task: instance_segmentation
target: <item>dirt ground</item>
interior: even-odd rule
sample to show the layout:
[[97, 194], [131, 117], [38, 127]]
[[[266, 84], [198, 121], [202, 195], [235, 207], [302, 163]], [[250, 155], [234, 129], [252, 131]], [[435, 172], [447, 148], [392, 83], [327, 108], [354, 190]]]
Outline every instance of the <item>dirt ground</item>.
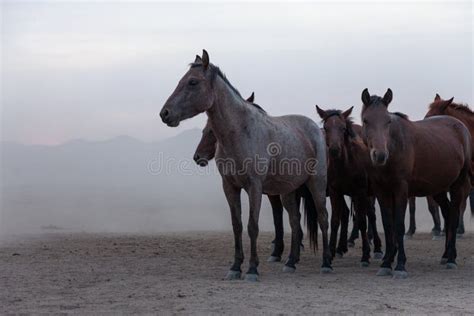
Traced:
[[[231, 232], [193, 233], [145, 235], [79, 234], [56, 233], [3, 240], [0, 247], [0, 314], [13, 313], [70, 313], [87, 314], [108, 313], [221, 314], [298, 314], [321, 313], [364, 314], [370, 313], [463, 314], [474, 313], [474, 235], [470, 233], [458, 242], [458, 270], [447, 270], [439, 263], [444, 241], [432, 241], [429, 234], [419, 234], [407, 242], [409, 279], [401, 280], [375, 276], [379, 264], [374, 261], [368, 269], [359, 266], [360, 249], [357, 244], [344, 258], [334, 260], [334, 274], [324, 275], [319, 274], [320, 256], [305, 250], [295, 274], [282, 273], [282, 263], [267, 263], [266, 258], [270, 251], [271, 233], [262, 233], [259, 239], [260, 269], [260, 282], [232, 281], [223, 280], [233, 256], [233, 238]], [[248, 238], [244, 237], [248, 257]]]

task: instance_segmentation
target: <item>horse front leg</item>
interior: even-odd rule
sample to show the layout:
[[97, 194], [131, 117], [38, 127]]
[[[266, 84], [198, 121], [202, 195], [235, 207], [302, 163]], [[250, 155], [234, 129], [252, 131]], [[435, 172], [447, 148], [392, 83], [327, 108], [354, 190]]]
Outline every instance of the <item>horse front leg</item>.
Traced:
[[464, 221], [464, 215], [467, 205], [467, 198], [463, 200], [462, 200], [459, 213], [459, 221], [456, 232], [457, 234], [457, 238], [462, 238], [465, 232]]
[[[341, 197], [344, 198], [340, 194], [332, 193], [330, 197], [332, 211], [331, 218], [331, 230], [330, 235], [329, 246], [331, 253], [332, 260], [336, 255], [336, 248], [338, 231], [340, 223], [340, 219], [341, 207], [340, 203]], [[342, 254], [339, 256], [342, 257]]]
[[[353, 212], [352, 214], [352, 219], [353, 225], [352, 229], [351, 234], [347, 242], [348, 247], [352, 248], [355, 247], [355, 240], [358, 239], [359, 235], [359, 229], [357, 221], [357, 217]], [[351, 197], [350, 209], [351, 211], [352, 210], [353, 204], [352, 198]], [[348, 212], [351, 213], [350, 211]]]
[[385, 234], [385, 245], [386, 249], [381, 266], [377, 273], [377, 276], [385, 276], [392, 275], [392, 264], [396, 251], [394, 240], [393, 215], [392, 217], [393, 210], [393, 206], [391, 192], [386, 192], [380, 191], [375, 193], [381, 209], [382, 220]]
[[283, 208], [280, 196], [276, 195], [268, 195], [268, 198], [271, 204], [274, 224], [275, 230], [275, 237], [272, 242], [273, 246], [272, 252], [270, 256], [267, 261], [270, 262], [280, 262], [282, 254], [284, 250], [284, 243], [283, 236], [284, 238], [283, 215]]
[[382, 247], [381, 240], [378, 233], [376, 222], [376, 218], [375, 199], [374, 197], [369, 197], [369, 203], [370, 203], [367, 214], [369, 225], [372, 229], [373, 238], [374, 246], [374, 259], [382, 259], [383, 257]]
[[257, 251], [257, 240], [259, 232], [259, 228], [258, 224], [261, 205], [262, 195], [262, 187], [260, 182], [254, 181], [250, 186], [247, 191], [249, 198], [249, 212], [248, 229], [248, 233], [250, 240], [251, 256], [250, 254], [249, 267], [245, 279], [248, 281], [258, 281], [258, 269], [259, 261]]
[[341, 203], [342, 208], [341, 211], [340, 217], [341, 223], [341, 230], [338, 245], [336, 251], [336, 253], [341, 255], [341, 257], [348, 251], [348, 247], [347, 243], [348, 239], [348, 226], [350, 211], [346, 204], [344, 197], [343, 196]]
[[223, 183], [223, 187], [226, 198], [230, 208], [231, 216], [234, 238], [234, 249], [235, 247], [234, 261], [226, 277], [227, 280], [241, 279], [241, 266], [243, 262], [244, 258], [242, 242], [242, 231], [243, 229], [241, 217], [241, 198], [240, 200], [241, 189], [233, 186], [224, 180]]
[[361, 235], [362, 245], [362, 250], [361, 267], [369, 267], [370, 251], [370, 247], [368, 238], [367, 229], [366, 211], [369, 206], [367, 199], [367, 195], [358, 193], [353, 197], [354, 201], [355, 213], [356, 213], [358, 224]]
[[406, 234], [407, 237], [410, 238], [415, 234], [416, 228], [416, 220], [415, 216], [416, 208], [416, 197], [410, 197], [409, 200], [409, 216], [410, 214], [409, 228]]
[[406, 256], [404, 246], [405, 224], [405, 217], [408, 199], [408, 183], [402, 183], [398, 189], [394, 190], [394, 202], [395, 230], [398, 249], [397, 264], [393, 276], [400, 279], [407, 278], [408, 274], [405, 267], [406, 261]]

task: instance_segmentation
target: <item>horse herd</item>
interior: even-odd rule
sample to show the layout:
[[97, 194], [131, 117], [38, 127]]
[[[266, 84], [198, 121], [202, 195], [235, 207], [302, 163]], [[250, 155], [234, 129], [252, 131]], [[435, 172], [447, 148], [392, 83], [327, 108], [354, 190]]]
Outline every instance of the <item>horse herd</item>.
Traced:
[[[374, 245], [374, 257], [383, 260], [377, 276], [391, 275], [395, 278], [407, 278], [404, 242], [406, 208], [409, 198], [412, 210], [414, 196], [426, 196], [433, 210], [436, 226], [435, 209], [439, 206], [445, 222], [445, 247], [441, 262], [449, 269], [456, 268], [456, 233], [471, 188], [473, 155], [474, 114], [467, 106], [454, 103], [453, 98], [444, 100], [437, 94], [424, 120], [412, 121], [404, 114], [388, 112], [388, 107], [392, 100], [392, 92], [389, 88], [383, 97], [371, 95], [366, 88], [362, 93], [361, 127], [351, 120], [352, 107], [345, 110], [325, 110], [316, 105], [317, 112], [323, 123], [323, 130], [311, 119], [302, 115], [270, 116], [254, 102], [254, 95], [245, 100], [231, 84], [219, 68], [210, 62], [208, 53], [203, 49], [202, 58], [198, 55], [160, 111], [161, 120], [171, 127], [177, 127], [181, 121], [206, 112], [208, 119], [194, 157], [195, 161], [203, 167], [214, 157], [222, 179], [224, 193], [230, 207], [235, 247], [234, 261], [227, 275], [226, 279], [240, 279], [244, 254], [242, 245], [241, 190], [245, 190], [249, 198], [249, 217], [247, 229], [250, 240], [250, 258], [245, 280], [258, 281], [258, 266], [257, 243], [259, 215], [263, 194], [267, 195], [272, 207], [275, 229], [274, 247], [268, 261], [280, 261], [283, 253], [283, 207], [288, 211], [291, 230], [291, 249], [284, 266], [284, 272], [294, 272], [299, 261], [303, 235], [299, 203], [303, 202], [310, 243], [314, 249], [318, 247], [318, 224], [322, 235], [322, 273], [333, 272], [332, 261], [336, 255], [341, 256], [347, 251], [349, 209], [344, 199], [345, 194], [351, 198], [356, 224], [350, 240], [360, 231], [362, 246], [361, 266], [368, 266], [371, 255], [368, 228]], [[380, 206], [385, 236], [385, 253], [382, 253], [381, 242], [376, 229], [375, 199]], [[326, 199], [329, 195], [332, 209], [330, 238]], [[408, 232], [414, 233], [414, 216]], [[340, 226], [341, 231], [338, 243], [336, 238]], [[391, 266], [398, 255], [394, 271]]]

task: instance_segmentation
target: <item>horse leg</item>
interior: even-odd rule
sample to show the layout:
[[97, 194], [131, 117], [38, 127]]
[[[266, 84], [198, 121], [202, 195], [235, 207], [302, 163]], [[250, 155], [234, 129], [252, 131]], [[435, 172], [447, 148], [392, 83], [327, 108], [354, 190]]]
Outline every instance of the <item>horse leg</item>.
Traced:
[[226, 280], [241, 279], [241, 265], [243, 262], [244, 258], [242, 242], [242, 231], [243, 229], [241, 217], [241, 198], [240, 200], [241, 189], [233, 186], [225, 181], [223, 181], [223, 187], [226, 198], [230, 208], [234, 238], [234, 245], [235, 251], [234, 258], [234, 262], [226, 276]]
[[340, 254], [341, 258], [345, 252], [346, 254], [348, 250], [347, 242], [348, 228], [349, 215], [350, 211], [347, 206], [344, 197], [342, 197], [341, 204], [342, 207], [340, 216], [341, 222], [341, 229], [340, 236], [338, 244], [336, 251], [336, 254]]
[[340, 222], [340, 218], [341, 208], [340, 203], [341, 195], [337, 194], [334, 193], [330, 195], [331, 206], [332, 210], [331, 219], [331, 228], [329, 245], [331, 253], [331, 258], [334, 258], [336, 256], [336, 252], [337, 236]]
[[[445, 232], [447, 232], [448, 225], [449, 219], [448, 217], [449, 211], [451, 207], [451, 202], [448, 200], [446, 191], [442, 193], [438, 194], [435, 196], [433, 196], [434, 199], [438, 204], [440, 206], [445, 225]], [[447, 260], [447, 249], [448, 235], [449, 234], [445, 233], [445, 249], [440, 262], [442, 264], [446, 264]]]
[[326, 188], [327, 184], [326, 173], [326, 166], [321, 163], [316, 166], [320, 170], [316, 170], [316, 174], [310, 176], [310, 179], [305, 183], [310, 192], [313, 198], [314, 203], [317, 213], [317, 217], [320, 228], [322, 232], [323, 246], [323, 251], [321, 273], [328, 273], [333, 271], [331, 264], [331, 253], [329, 249], [328, 238], [328, 213], [326, 207]]
[[432, 196], [427, 196], [428, 209], [433, 219], [434, 225], [433, 229], [432, 230], [432, 234], [434, 238], [435, 239], [441, 235], [441, 223], [439, 211], [439, 207], [438, 205]]
[[258, 223], [262, 197], [262, 188], [260, 183], [251, 183], [247, 191], [249, 198], [249, 217], [247, 230], [250, 238], [250, 243], [251, 253], [249, 263], [249, 267], [245, 279], [248, 281], [258, 281], [258, 269], [259, 261], [257, 253], [257, 239], [259, 231]]
[[466, 200], [462, 200], [460, 208], [459, 221], [459, 225], [458, 223], [456, 234], [457, 232], [457, 238], [462, 238], [465, 232], [464, 223], [464, 214], [466, 209], [467, 203], [467, 198]]
[[299, 197], [297, 200], [295, 192], [289, 193], [291, 194], [282, 195], [282, 201], [283, 205], [287, 211], [289, 216], [289, 220], [291, 228], [291, 247], [289, 256], [287, 260], [283, 269], [284, 272], [294, 272], [296, 269], [296, 263], [298, 263], [300, 258], [300, 248], [302, 236], [303, 235], [300, 223], [301, 219], [301, 216], [299, 208]]
[[396, 251], [394, 242], [393, 223], [393, 218], [392, 214], [393, 210], [392, 196], [390, 192], [388, 193], [380, 191], [376, 195], [380, 206], [382, 218], [383, 225], [385, 234], [385, 245], [386, 249], [381, 266], [378, 272], [377, 271], [377, 276], [383, 276], [392, 275], [392, 264]]
[[416, 197], [410, 197], [409, 200], [409, 206], [410, 220], [409, 229], [406, 234], [407, 237], [412, 237], [414, 234], [416, 230], [416, 220], [415, 216], [416, 208]]
[[367, 216], [369, 224], [372, 228], [373, 235], [374, 249], [374, 259], [382, 259], [383, 256], [381, 240], [378, 233], [377, 228], [376, 221], [375, 198], [373, 197], [369, 197], [369, 201], [370, 205], [368, 209]]
[[276, 195], [268, 195], [268, 198], [271, 204], [272, 208], [274, 225], [275, 229], [275, 237], [272, 243], [273, 245], [272, 253], [268, 259], [267, 262], [277, 262], [281, 261], [281, 257], [284, 250], [284, 243], [283, 239], [284, 235], [283, 218], [283, 207], [281, 201], [280, 196]]
[[398, 189], [394, 193], [394, 205], [395, 225], [395, 229], [398, 248], [397, 264], [394, 273], [394, 278], [406, 278], [408, 275], [405, 267], [406, 261], [406, 256], [404, 246], [405, 224], [405, 217], [408, 199], [408, 183], [402, 183]]
[[[351, 234], [347, 242], [348, 246], [349, 247], [351, 248], [355, 246], [355, 240], [358, 239], [359, 235], [359, 228], [357, 222], [357, 218], [355, 214], [353, 212], [352, 217], [353, 226], [352, 229]], [[353, 202], [351, 198], [351, 206], [350, 210], [353, 210], [352, 209]], [[351, 213], [350, 211], [348, 212]]]
[[367, 200], [367, 196], [363, 193], [363, 194], [358, 193], [353, 197], [354, 201], [355, 212], [356, 214], [360, 232], [361, 234], [362, 246], [362, 250], [361, 267], [369, 267], [370, 251], [370, 247], [367, 232], [367, 226], [366, 211], [369, 204]]

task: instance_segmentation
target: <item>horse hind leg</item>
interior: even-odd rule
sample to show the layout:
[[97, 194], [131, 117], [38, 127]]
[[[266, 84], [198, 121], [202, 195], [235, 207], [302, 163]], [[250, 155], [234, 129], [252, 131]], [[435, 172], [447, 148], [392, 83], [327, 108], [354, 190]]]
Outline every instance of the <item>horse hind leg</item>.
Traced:
[[283, 206], [279, 195], [269, 195], [268, 198], [271, 204], [272, 208], [273, 218], [275, 230], [275, 237], [272, 243], [273, 247], [272, 252], [270, 256], [267, 261], [270, 262], [277, 262], [281, 261], [281, 257], [284, 250], [284, 243], [283, 239], [284, 235], [283, 220]]
[[368, 208], [367, 215], [369, 225], [372, 229], [374, 246], [374, 259], [378, 259], [378, 260], [383, 258], [382, 244], [378, 232], [376, 223], [375, 204], [375, 198], [372, 197], [369, 199], [370, 203], [370, 207]]
[[295, 272], [296, 268], [296, 264], [300, 258], [300, 247], [302, 236], [302, 231], [300, 223], [301, 217], [299, 206], [299, 197], [298, 200], [296, 194], [297, 193], [293, 192], [282, 196], [282, 203], [288, 213], [291, 230], [291, 244], [290, 253], [288, 258], [283, 269], [284, 272]]
[[414, 197], [410, 197], [409, 200], [409, 216], [410, 214], [409, 228], [407, 232], [406, 231], [406, 236], [407, 238], [411, 238], [415, 233], [416, 229], [416, 220], [415, 216], [416, 208], [416, 198]]
[[251, 184], [247, 191], [249, 198], [249, 208], [248, 233], [250, 240], [250, 247], [251, 253], [249, 261], [249, 267], [245, 279], [248, 281], [258, 281], [258, 276], [259, 274], [257, 269], [259, 264], [259, 260], [257, 252], [257, 240], [259, 232], [258, 222], [261, 205], [262, 195], [262, 189], [261, 184], [257, 182], [258, 183], [251, 183]]
[[447, 258], [447, 248], [448, 236], [447, 234], [449, 218], [449, 211], [451, 207], [451, 203], [448, 198], [446, 192], [444, 192], [433, 196], [433, 197], [436, 202], [440, 207], [441, 211], [445, 224], [445, 247], [440, 263], [442, 264], [446, 264], [448, 259]]
[[329, 245], [331, 253], [331, 256], [333, 259], [336, 255], [336, 250], [337, 238], [340, 222], [341, 212], [342, 212], [340, 203], [341, 197], [340, 195], [336, 194], [331, 194], [330, 198], [331, 202], [331, 208], [332, 212], [331, 217], [331, 225], [330, 238]]
[[344, 254], [348, 252], [347, 237], [348, 239], [348, 226], [350, 211], [345, 202], [344, 197], [342, 197], [341, 205], [342, 207], [342, 211], [340, 215], [341, 227], [340, 237], [339, 239], [338, 246], [336, 250], [336, 254], [342, 257], [343, 255]]

